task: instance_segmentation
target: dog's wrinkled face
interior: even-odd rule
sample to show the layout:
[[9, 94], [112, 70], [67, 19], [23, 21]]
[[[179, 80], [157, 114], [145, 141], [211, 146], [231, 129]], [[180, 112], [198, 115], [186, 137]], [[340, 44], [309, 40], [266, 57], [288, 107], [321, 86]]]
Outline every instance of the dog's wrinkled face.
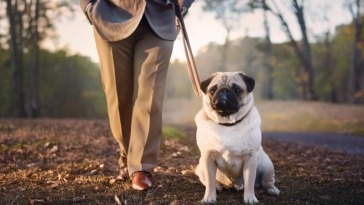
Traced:
[[201, 83], [201, 89], [208, 99], [211, 109], [215, 111], [219, 116], [226, 117], [238, 112], [245, 103], [247, 96], [251, 93], [254, 88], [255, 80], [245, 75], [241, 72], [216, 72], [209, 78]]

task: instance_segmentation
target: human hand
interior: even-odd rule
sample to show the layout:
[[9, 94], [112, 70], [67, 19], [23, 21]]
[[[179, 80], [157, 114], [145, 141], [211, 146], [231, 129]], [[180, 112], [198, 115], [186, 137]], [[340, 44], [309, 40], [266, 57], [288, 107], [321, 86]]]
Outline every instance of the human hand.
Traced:
[[185, 16], [187, 12], [188, 8], [184, 5], [184, 0], [178, 0], [179, 8], [181, 12], [182, 16]]
[[183, 11], [184, 0], [178, 0], [179, 6], [181, 11]]

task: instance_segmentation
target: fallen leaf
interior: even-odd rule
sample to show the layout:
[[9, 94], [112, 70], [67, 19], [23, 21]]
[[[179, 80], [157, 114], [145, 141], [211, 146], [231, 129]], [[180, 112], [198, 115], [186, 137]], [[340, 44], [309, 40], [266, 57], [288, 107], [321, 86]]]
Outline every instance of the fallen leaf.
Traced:
[[37, 203], [45, 203], [45, 201], [41, 199], [31, 199], [29, 200], [31, 205], [33, 205]]
[[48, 153], [50, 154], [54, 153], [58, 151], [58, 146], [54, 145], [56, 146], [54, 146], [50, 149]]
[[179, 200], [175, 200], [171, 202], [170, 205], [179, 205], [181, 204], [177, 201]]
[[90, 175], [93, 175], [99, 170], [95, 169], [90, 171]]
[[115, 179], [112, 179], [108, 182], [111, 184], [113, 184], [118, 180], [114, 178]]
[[172, 157], [177, 157], [182, 155], [182, 153], [178, 151], [179, 152], [172, 153]]
[[116, 197], [114, 197], [117, 204], [120, 205], [121, 205], [121, 202], [117, 195], [114, 196]]
[[44, 148], [48, 148], [50, 146], [50, 142], [48, 142], [44, 144]]

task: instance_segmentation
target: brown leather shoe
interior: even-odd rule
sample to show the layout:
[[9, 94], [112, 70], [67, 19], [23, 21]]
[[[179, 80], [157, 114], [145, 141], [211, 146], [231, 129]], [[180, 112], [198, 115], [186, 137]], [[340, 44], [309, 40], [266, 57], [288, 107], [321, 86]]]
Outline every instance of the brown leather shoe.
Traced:
[[118, 174], [117, 179], [121, 180], [125, 180], [129, 178], [129, 174], [126, 165], [125, 167], [121, 167], [119, 172], [119, 176]]
[[138, 172], [134, 172], [131, 177], [132, 181], [132, 187], [134, 190], [138, 190], [140, 191], [145, 190], [151, 187], [152, 187], [152, 176], [150, 173], [143, 171], [136, 171]]

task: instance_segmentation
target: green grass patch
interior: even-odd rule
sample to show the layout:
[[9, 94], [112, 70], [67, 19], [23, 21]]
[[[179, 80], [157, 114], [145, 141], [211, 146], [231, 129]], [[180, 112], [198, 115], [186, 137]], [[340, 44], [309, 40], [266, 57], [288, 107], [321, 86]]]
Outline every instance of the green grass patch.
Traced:
[[170, 126], [164, 126], [162, 130], [162, 135], [163, 135], [165, 139], [182, 139], [186, 138], [187, 134], [182, 130], [178, 128]]

